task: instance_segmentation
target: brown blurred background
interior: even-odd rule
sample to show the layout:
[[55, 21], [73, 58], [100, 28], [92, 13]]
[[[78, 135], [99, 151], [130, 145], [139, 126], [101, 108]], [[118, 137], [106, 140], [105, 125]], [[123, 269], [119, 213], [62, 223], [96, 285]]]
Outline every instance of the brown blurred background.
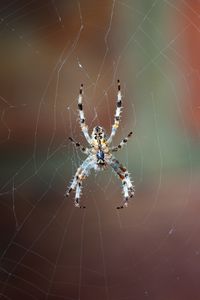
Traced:
[[[37, 1], [8, 0], [0, 2], [0, 37], [1, 41], [0, 96], [1, 120], [0, 124], [1, 162], [1, 178], [0, 182], [1, 234], [0, 299], [29, 299], [46, 300], [69, 299], [130, 300], [134, 299], [173, 300], [200, 299], [199, 277], [200, 271], [199, 171], [200, 89], [200, 2], [196, 0], [161, 0], [93, 1], [51, 0]], [[116, 146], [131, 129], [135, 135], [126, 148], [116, 154], [117, 158], [127, 166], [135, 183], [136, 193], [128, 208], [120, 211], [115, 209], [122, 199], [120, 182], [110, 170], [97, 174], [93, 172], [84, 184], [82, 202], [88, 208], [81, 210], [73, 207], [73, 194], [68, 200], [62, 197], [77, 168], [85, 157], [74, 149], [68, 141], [68, 135], [86, 145], [78, 123], [77, 100], [80, 83], [85, 84], [84, 103], [86, 117], [90, 130], [96, 125], [103, 125], [109, 134], [114, 116], [116, 93], [116, 81], [119, 77], [121, 81], [123, 97], [123, 113], [120, 128], [113, 142]]]

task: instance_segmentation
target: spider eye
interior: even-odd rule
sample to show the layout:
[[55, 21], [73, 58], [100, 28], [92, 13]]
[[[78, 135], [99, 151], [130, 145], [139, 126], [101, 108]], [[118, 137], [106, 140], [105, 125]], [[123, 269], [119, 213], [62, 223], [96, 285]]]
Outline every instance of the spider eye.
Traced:
[[97, 136], [93, 137], [96, 139], [97, 139]]

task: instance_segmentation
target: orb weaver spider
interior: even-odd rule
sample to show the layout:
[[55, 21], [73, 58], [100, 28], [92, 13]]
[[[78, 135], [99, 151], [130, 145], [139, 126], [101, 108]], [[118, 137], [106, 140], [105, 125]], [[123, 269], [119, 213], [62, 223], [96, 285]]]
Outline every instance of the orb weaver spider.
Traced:
[[128, 206], [128, 199], [134, 196], [135, 189], [130, 178], [129, 172], [127, 170], [111, 153], [116, 152], [122, 148], [127, 143], [128, 139], [132, 136], [132, 132], [129, 133], [126, 138], [123, 139], [118, 146], [110, 147], [112, 140], [116, 133], [119, 124], [122, 108], [122, 97], [120, 83], [118, 79], [118, 89], [116, 106], [116, 110], [110, 136], [108, 138], [104, 129], [99, 126], [94, 127], [91, 136], [90, 136], [88, 131], [88, 127], [85, 122], [85, 118], [84, 114], [82, 101], [83, 99], [83, 84], [81, 84], [79, 94], [78, 101], [78, 105], [81, 129], [86, 139], [90, 146], [90, 148], [84, 147], [78, 142], [74, 141], [74, 139], [70, 137], [69, 138], [70, 141], [85, 154], [88, 156], [77, 170], [73, 179], [65, 194], [66, 198], [70, 193], [71, 191], [75, 191], [75, 199], [74, 203], [75, 207], [80, 207], [80, 199], [82, 188], [82, 181], [88, 176], [92, 168], [96, 171], [105, 170], [109, 165], [119, 177], [122, 183], [122, 186], [124, 198], [122, 205], [117, 207], [117, 210]]

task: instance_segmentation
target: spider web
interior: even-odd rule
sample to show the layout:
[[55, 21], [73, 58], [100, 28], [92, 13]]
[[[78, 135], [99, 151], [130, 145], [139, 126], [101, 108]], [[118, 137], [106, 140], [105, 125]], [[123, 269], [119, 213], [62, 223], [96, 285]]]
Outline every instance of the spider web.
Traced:
[[[197, 295], [199, 291], [197, 272], [200, 252], [198, 234], [199, 225], [198, 210], [199, 191], [198, 187], [199, 171], [198, 148], [199, 127], [197, 121], [192, 132], [189, 127], [186, 112], [194, 116], [199, 107], [193, 107], [187, 99], [192, 98], [195, 80], [199, 85], [199, 70], [192, 61], [187, 58], [185, 35], [192, 27], [199, 34], [198, 24], [193, 17], [199, 18], [200, 6], [196, 11], [187, 0], [178, 4], [171, 0], [131, 1], [47, 1], [14, 1], [1, 1], [0, 18], [2, 49], [2, 73], [0, 99], [1, 107], [1, 157], [2, 169], [0, 199], [1, 213], [1, 262], [0, 299], [111, 299], [119, 300], [138, 299], [187, 299]], [[115, 146], [133, 129], [134, 137], [116, 156], [128, 169], [135, 183], [136, 194], [128, 209], [119, 211], [114, 208], [121, 203], [122, 193], [119, 179], [109, 170], [97, 174], [93, 172], [83, 185], [83, 193], [81, 201], [88, 207], [84, 210], [73, 208], [73, 195], [68, 199], [63, 198], [64, 192], [76, 170], [85, 157], [68, 142], [68, 135], [86, 145], [78, 123], [77, 100], [80, 83], [84, 83], [84, 109], [90, 132], [95, 125], [103, 126], [109, 134], [113, 122], [117, 90], [116, 81], [119, 77], [121, 81], [123, 98], [123, 111], [119, 129], [113, 142]]]

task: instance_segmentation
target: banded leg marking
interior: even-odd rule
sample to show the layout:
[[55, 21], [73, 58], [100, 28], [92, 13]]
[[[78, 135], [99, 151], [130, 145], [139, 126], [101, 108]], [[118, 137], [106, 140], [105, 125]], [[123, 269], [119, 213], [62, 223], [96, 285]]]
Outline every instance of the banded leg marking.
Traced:
[[117, 174], [121, 180], [122, 182], [122, 187], [123, 191], [124, 199], [123, 205], [117, 207], [117, 209], [120, 209], [124, 207], [124, 206], [127, 207], [129, 198], [133, 197], [134, 195], [135, 190], [131, 180], [129, 174], [127, 170], [123, 165], [119, 163], [119, 161], [114, 158], [110, 164], [113, 169]]
[[83, 101], [83, 84], [81, 84], [79, 92], [78, 103], [79, 115], [80, 119], [80, 123], [81, 129], [85, 137], [89, 144], [90, 144], [91, 140], [88, 130], [88, 127], [85, 122], [85, 117], [84, 113], [82, 99]]
[[130, 132], [127, 136], [127, 137], [122, 140], [118, 146], [115, 146], [111, 148], [112, 153], [113, 152], [116, 152], [122, 148], [125, 146], [123, 145], [127, 145], [126, 144], [131, 136], [132, 136], [133, 132]]
[[77, 142], [71, 137], [69, 137], [69, 140], [78, 148], [85, 154], [89, 154], [89, 149], [83, 146], [78, 142]]
[[115, 136], [118, 126], [119, 128], [119, 123], [122, 110], [122, 100], [121, 87], [119, 79], [117, 82], [118, 86], [117, 100], [116, 107], [117, 105], [114, 119], [114, 124], [112, 126], [111, 134], [108, 140], [108, 143], [111, 143], [112, 142], [112, 138]]

